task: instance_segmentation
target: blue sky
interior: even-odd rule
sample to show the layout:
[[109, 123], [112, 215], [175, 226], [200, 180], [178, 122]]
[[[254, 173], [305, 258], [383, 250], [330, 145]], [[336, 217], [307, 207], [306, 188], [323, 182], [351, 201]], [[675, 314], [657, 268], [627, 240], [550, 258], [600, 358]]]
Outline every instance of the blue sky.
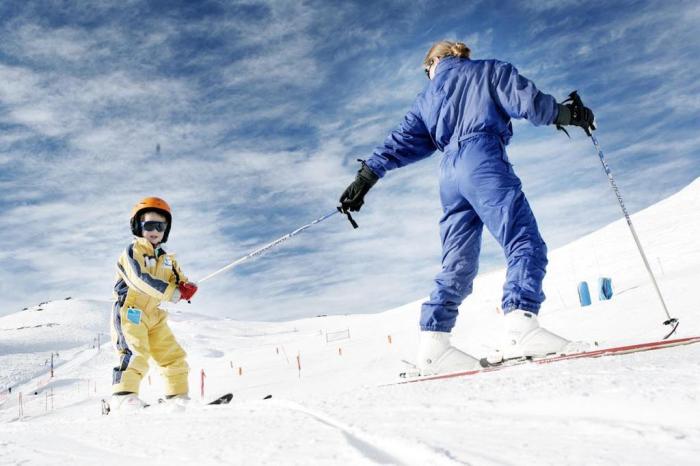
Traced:
[[[124, 1], [92, 2], [2, 2], [0, 11], [0, 316], [43, 301], [67, 296], [109, 299], [117, 256], [129, 242], [128, 217], [131, 206], [144, 195], [158, 195], [170, 201], [175, 213], [169, 249], [176, 252], [185, 272], [194, 280], [331, 210], [358, 168], [355, 159], [367, 157], [402, 117], [426, 82], [420, 63], [431, 43], [445, 38], [466, 41], [474, 58], [497, 58], [512, 62], [542, 90], [560, 99], [576, 88], [596, 113], [600, 140], [630, 210], [637, 211], [675, 192], [700, 175], [700, 75], [700, 5], [696, 2], [523, 1], [441, 2], [415, 1], [353, 2], [308, 1], [192, 2]], [[427, 296], [439, 266], [437, 152], [432, 158], [387, 175], [367, 197], [356, 232], [339, 216], [320, 224], [274, 252], [207, 282], [191, 306], [192, 310], [247, 320], [282, 320], [316, 315], [379, 311]], [[571, 141], [551, 127], [535, 128], [520, 120], [508, 151], [551, 250], [621, 217], [590, 141], [577, 131]], [[481, 271], [499, 269], [504, 263], [498, 246], [485, 234]]]

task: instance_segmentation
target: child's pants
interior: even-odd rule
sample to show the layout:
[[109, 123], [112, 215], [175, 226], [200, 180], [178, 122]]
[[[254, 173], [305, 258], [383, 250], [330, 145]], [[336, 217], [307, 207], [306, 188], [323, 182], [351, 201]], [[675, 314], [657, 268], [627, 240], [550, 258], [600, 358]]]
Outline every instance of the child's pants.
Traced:
[[148, 361], [151, 356], [158, 365], [166, 386], [165, 395], [188, 394], [188, 377], [189, 367], [186, 361], [186, 353], [178, 343], [167, 323], [167, 313], [158, 308], [146, 311], [125, 305], [120, 306], [118, 302], [114, 305], [111, 323], [112, 342], [120, 355], [120, 365], [113, 370], [113, 393], [124, 392], [138, 393], [141, 380], [148, 370]]

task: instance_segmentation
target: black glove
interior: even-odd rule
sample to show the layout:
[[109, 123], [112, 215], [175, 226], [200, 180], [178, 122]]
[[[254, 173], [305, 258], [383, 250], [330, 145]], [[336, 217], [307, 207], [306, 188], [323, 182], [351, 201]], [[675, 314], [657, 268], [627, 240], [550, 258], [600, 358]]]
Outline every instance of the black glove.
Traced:
[[573, 125], [583, 128], [586, 133], [590, 135], [590, 130], [595, 130], [594, 119], [594, 115], [591, 109], [584, 106], [576, 91], [570, 94], [568, 99], [558, 105], [559, 112], [555, 122], [554, 122], [559, 130], [562, 126]]
[[364, 197], [371, 188], [378, 181], [379, 177], [368, 167], [364, 161], [358, 160], [363, 163], [360, 169], [357, 173], [356, 179], [348, 186], [342, 194], [339, 200], [341, 204], [341, 209], [344, 213], [351, 212], [356, 212], [360, 211], [361, 207], [364, 203]]

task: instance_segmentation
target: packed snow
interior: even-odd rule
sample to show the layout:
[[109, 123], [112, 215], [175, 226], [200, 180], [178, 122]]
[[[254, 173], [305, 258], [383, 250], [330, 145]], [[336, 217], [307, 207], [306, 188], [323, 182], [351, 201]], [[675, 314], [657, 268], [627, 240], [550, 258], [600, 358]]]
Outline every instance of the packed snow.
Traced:
[[[101, 399], [108, 399], [115, 355], [108, 342], [111, 302], [74, 299], [46, 303], [0, 318], [0, 464], [120, 464], [277, 464], [536, 465], [698, 464], [700, 446], [700, 344], [606, 358], [574, 360], [544, 365], [526, 365], [454, 379], [397, 385], [405, 360], [412, 360], [417, 346], [420, 301], [381, 313], [365, 315], [323, 316], [288, 322], [247, 322], [210, 317], [195, 302], [171, 307], [171, 327], [189, 355], [192, 404], [183, 412], [174, 412], [156, 402], [162, 394], [162, 382], [155, 367], [143, 382], [141, 397], [154, 405], [138, 414], [101, 416]], [[666, 318], [624, 219], [551, 253], [545, 288], [548, 298], [539, 316], [544, 326], [569, 338], [614, 345], [661, 339], [667, 330]], [[680, 192], [632, 217], [673, 317], [681, 320], [676, 337], [700, 335], [696, 291], [700, 283], [700, 182], [700, 178]], [[497, 338], [501, 317], [498, 307], [505, 270], [478, 276], [474, 294], [464, 302], [452, 342], [475, 355], [486, 356]], [[611, 277], [615, 294], [611, 301], [597, 301], [597, 278]], [[593, 306], [580, 307], [576, 285], [585, 279], [592, 290]], [[200, 402], [231, 391], [235, 401], [225, 406], [206, 406]], [[202, 370], [205, 374], [203, 398], [200, 392]], [[52, 354], [56, 373], [50, 375]]]

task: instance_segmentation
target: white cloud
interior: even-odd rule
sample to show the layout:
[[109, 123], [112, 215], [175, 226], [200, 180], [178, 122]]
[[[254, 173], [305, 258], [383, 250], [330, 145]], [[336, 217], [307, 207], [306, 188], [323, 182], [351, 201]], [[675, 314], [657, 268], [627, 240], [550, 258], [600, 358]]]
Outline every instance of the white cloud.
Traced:
[[[433, 39], [463, 38], [479, 59], [503, 48], [500, 31], [467, 23], [444, 34], [435, 27], [426, 32], [426, 3], [409, 11], [400, 3], [366, 7], [399, 11], [391, 27], [384, 27], [361, 6], [350, 4], [255, 2], [264, 12], [257, 21], [226, 13], [204, 21], [176, 19], [176, 15], [151, 18], [148, 28], [128, 28], [115, 13], [90, 32], [73, 25], [53, 29], [30, 15], [0, 26], [4, 38], [0, 51], [15, 60], [0, 63], [0, 122], [9, 127], [0, 134], [0, 192], [4, 198], [0, 220], [0, 291], [3, 313], [34, 302], [71, 295], [103, 298], [110, 293], [116, 257], [130, 239], [127, 221], [131, 205], [142, 195], [160, 195], [170, 201], [176, 213], [171, 244], [189, 275], [195, 279], [329, 211], [358, 168], [354, 158], [366, 158], [400, 120], [425, 81], [419, 64]], [[369, 195], [355, 232], [340, 215], [317, 226], [270, 254], [209, 282], [197, 298], [209, 308], [234, 317], [270, 319], [339, 312], [374, 311], [427, 296], [439, 266], [440, 248], [437, 224], [440, 214], [436, 172], [440, 156], [389, 174]], [[589, 93], [601, 120], [600, 137], [633, 206], [643, 206], [678, 186], [671, 182], [655, 189], [640, 188], [661, 177], [678, 181], [680, 172], [698, 173], [692, 157], [697, 137], [658, 137], [675, 117], [698, 110], [696, 91], [681, 65], [688, 57], [658, 53], [676, 39], [672, 33], [657, 35], [643, 49], [659, 58], [651, 65], [639, 62], [629, 35], [649, 26], [655, 32], [684, 14], [665, 11], [654, 17], [648, 11], [616, 20], [615, 33], [604, 34], [605, 24], [571, 34], [551, 34], [546, 42], [529, 41], [516, 49], [522, 71], [547, 90], [563, 97], [572, 85], [572, 61], [614, 56], [606, 47], [618, 49], [624, 68], [611, 63], [600, 63], [601, 93]], [[589, 141], [577, 136], [572, 142], [552, 129], [516, 125], [516, 136], [509, 152], [549, 243], [559, 245], [620, 215]], [[619, 103], [627, 74], [654, 81], [656, 87]], [[502, 261], [499, 246], [488, 239], [483, 250], [483, 271]], [[656, 161], [642, 169], [633, 159], [646, 152], [678, 154], [679, 160]], [[668, 113], [632, 135], [624, 122], [661, 113]], [[183, 53], [180, 38], [213, 40], [196, 53]], [[692, 31], [690, 15], [675, 30], [683, 38]], [[416, 45], [413, 31], [421, 31], [423, 43]], [[584, 52], [578, 59], [570, 58], [569, 51]]]

